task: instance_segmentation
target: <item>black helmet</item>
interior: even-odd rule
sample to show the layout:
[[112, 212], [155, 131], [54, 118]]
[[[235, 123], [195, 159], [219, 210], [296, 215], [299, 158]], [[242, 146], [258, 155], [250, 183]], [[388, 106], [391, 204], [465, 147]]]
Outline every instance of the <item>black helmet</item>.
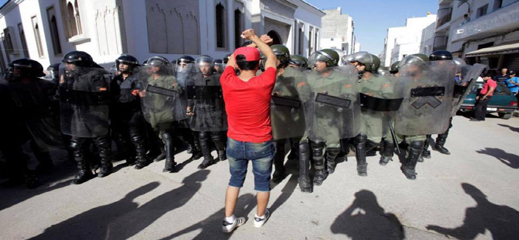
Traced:
[[219, 64], [219, 65], [223, 64], [223, 60], [221, 59], [214, 59], [213, 63], [216, 65]]
[[226, 64], [227, 64], [230, 59], [231, 54], [229, 54], [225, 55], [225, 57], [223, 59], [223, 63]]
[[365, 71], [367, 71], [373, 73], [377, 73], [377, 71], [380, 66], [380, 59], [376, 56], [367, 52], [358, 52], [360, 53], [354, 55], [354, 60], [352, 61], [355, 61], [365, 66], [364, 72]]
[[166, 57], [159, 56], [155, 56], [146, 60], [146, 65], [153, 66], [159, 66], [159, 67], [163, 66], [167, 66], [169, 63], [168, 59], [164, 58]]
[[398, 61], [394, 63], [390, 66], [390, 68], [389, 72], [392, 74], [395, 74], [399, 72], [399, 67], [400, 61]]
[[88, 53], [81, 51], [71, 51], [64, 56], [62, 62], [65, 63], [73, 64], [77, 66], [86, 67], [90, 67], [94, 66], [94, 62], [92, 58]]
[[139, 62], [134, 56], [126, 54], [123, 54], [118, 58], [116, 60], [117, 67], [120, 63], [124, 63], [126, 64], [134, 67], [139, 65]]
[[208, 63], [213, 64], [214, 60], [213, 58], [207, 55], [202, 55], [196, 59], [195, 63], [197, 64], [204, 63]]
[[[6, 80], [10, 81], [15, 79], [16, 78], [28, 77], [31, 78], [36, 78], [45, 76], [44, 72], [43, 67], [40, 63], [34, 60], [30, 59], [23, 58], [21, 59], [15, 60], [8, 64], [9, 67], [5, 75]], [[21, 71], [18, 71], [19, 75], [18, 76], [14, 76], [14, 69], [18, 69]]]
[[189, 64], [190, 63], [194, 63], [195, 61], [196, 60], [192, 57], [187, 55], [183, 55], [185, 56], [181, 56], [177, 61], [177, 63], [185, 63]]
[[276, 45], [272, 45], [271, 48], [279, 61], [280, 61], [280, 65], [281, 67], [285, 67], [289, 65], [288, 64], [290, 60], [290, 54], [289, 50], [286, 46], [279, 44], [274, 44]]
[[304, 69], [308, 68], [308, 61], [305, 57], [298, 55], [291, 55], [290, 58], [290, 64], [293, 64], [298, 66]]
[[438, 51], [434, 51], [429, 57], [429, 61], [438, 61], [449, 60], [453, 60], [453, 56], [452, 55], [449, 51], [443, 50], [436, 50]]

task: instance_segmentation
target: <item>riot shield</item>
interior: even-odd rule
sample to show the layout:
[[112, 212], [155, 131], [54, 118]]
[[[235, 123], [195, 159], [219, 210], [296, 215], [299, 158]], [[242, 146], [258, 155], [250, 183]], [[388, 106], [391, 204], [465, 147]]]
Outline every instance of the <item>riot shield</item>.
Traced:
[[189, 118], [189, 126], [193, 131], [212, 132], [224, 131], [227, 130], [227, 120], [222, 90], [219, 80], [219, 75], [213, 75], [205, 78], [200, 74], [194, 80], [194, 85], [187, 86], [186, 93], [188, 100], [188, 104], [193, 114]]
[[390, 129], [393, 125], [393, 121], [396, 113], [398, 111], [403, 100], [402, 92], [400, 88], [400, 84], [393, 82], [386, 77], [381, 75], [377, 75], [368, 73], [369, 75], [364, 74], [358, 82], [358, 86], [360, 94], [361, 112], [361, 119], [362, 125], [361, 132], [369, 137], [369, 139], [375, 142], [379, 142], [390, 133]]
[[109, 72], [102, 68], [96, 67], [81, 67], [69, 64], [62, 64], [60, 67], [60, 83], [59, 87], [60, 101], [60, 113], [61, 129], [63, 133], [74, 137], [93, 138], [107, 135], [109, 131], [109, 105], [110, 101], [109, 84]]
[[8, 86], [10, 91], [10, 95], [21, 117], [24, 121], [25, 125], [33, 140], [41, 150], [46, 151], [53, 149], [60, 149], [64, 147], [64, 141], [63, 136], [60, 130], [59, 109], [59, 102], [54, 99], [57, 87], [54, 83], [44, 80], [35, 79], [31, 83], [23, 83], [19, 81], [15, 82], [9, 82]]
[[360, 133], [360, 102], [356, 85], [359, 76], [353, 66], [343, 66], [341, 67], [329, 67], [324, 70], [313, 70], [305, 74], [310, 87], [310, 94], [301, 94], [305, 116], [307, 133], [309, 140], [314, 141], [331, 143], [338, 143], [340, 139], [349, 138], [356, 136]]
[[283, 72], [276, 80], [271, 99], [271, 121], [273, 137], [275, 140], [291, 138], [300, 138], [304, 135], [305, 127], [304, 112], [300, 97], [303, 91], [308, 91], [308, 84], [305, 77], [301, 71], [292, 67], [286, 67]]
[[[175, 72], [175, 76], [178, 83], [178, 87], [182, 90], [177, 99], [175, 109], [175, 116], [177, 121], [186, 120], [188, 119], [187, 110], [188, 103], [187, 88], [195, 85], [195, 78], [199, 78], [202, 74], [195, 72], [194, 64], [187, 64], [187, 68], [185, 65], [178, 65]], [[180, 124], [179, 127], [189, 127], [186, 125]]]
[[154, 65], [150, 63], [148, 65], [140, 67], [139, 72], [139, 95], [141, 98], [141, 107], [145, 119], [155, 130], [162, 124], [169, 124], [176, 121], [175, 112], [176, 103], [179, 95], [181, 92], [169, 64], [159, 63]]
[[439, 134], [445, 132], [448, 128], [451, 115], [452, 105], [452, 93], [454, 89], [455, 70], [457, 65], [452, 61], [435, 61], [423, 66], [404, 65], [400, 67], [400, 81], [402, 85], [404, 99], [395, 119], [395, 129], [397, 134], [408, 136], [416, 135]]
[[479, 76], [484, 72], [487, 66], [482, 64], [474, 64], [476, 65], [466, 67], [462, 69], [461, 81], [456, 83], [454, 87], [453, 102], [453, 107], [451, 112], [451, 116], [455, 116], [458, 111], [465, 100], [467, 96], [473, 89]]

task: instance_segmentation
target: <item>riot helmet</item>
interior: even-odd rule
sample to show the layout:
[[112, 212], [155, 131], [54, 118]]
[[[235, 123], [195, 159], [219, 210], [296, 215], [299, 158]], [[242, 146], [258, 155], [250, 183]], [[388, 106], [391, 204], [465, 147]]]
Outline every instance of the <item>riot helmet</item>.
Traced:
[[186, 55], [182, 56], [177, 60], [177, 64], [176, 67], [177, 72], [189, 72], [193, 71], [193, 67], [195, 60], [193, 57]]
[[225, 67], [222, 59], [215, 59], [213, 62], [215, 72], [220, 73], [222, 73], [223, 72]]
[[400, 62], [399, 67], [399, 71], [402, 75], [407, 76], [407, 75], [415, 77], [420, 75], [427, 69], [429, 61], [427, 56], [423, 54], [413, 54], [407, 56]]
[[[132, 72], [135, 67], [139, 66], [139, 62], [134, 56], [127, 54], [123, 54], [117, 58], [116, 61], [116, 68], [118, 71], [125, 72]], [[129, 67], [123, 67], [123, 69], [119, 68], [121, 67], [120, 64], [124, 64], [128, 66]]]
[[352, 64], [354, 62], [355, 58], [354, 54], [350, 54], [348, 55], [344, 55], [341, 60], [342, 60], [342, 64], [345, 65]]
[[389, 71], [391, 74], [395, 74], [399, 72], [399, 67], [400, 61], [396, 61], [395, 63], [391, 64]]
[[152, 74], [164, 75], [169, 74], [169, 61], [165, 57], [159, 56], [155, 56], [150, 58], [146, 61], [146, 65], [149, 69]]
[[438, 51], [434, 51], [429, 57], [429, 61], [440, 61], [449, 60], [453, 60], [453, 56], [452, 55], [449, 51], [443, 50], [436, 50]]
[[226, 64], [227, 64], [230, 59], [231, 54], [229, 54], [225, 55], [225, 57], [223, 59], [223, 63]]
[[339, 55], [335, 50], [331, 49], [324, 49], [315, 52], [310, 56], [309, 61], [309, 66], [316, 69], [316, 70], [320, 72], [326, 70], [326, 68], [329, 68], [338, 66], [339, 56]]
[[4, 77], [8, 81], [12, 81], [19, 80], [23, 78], [37, 78], [45, 76], [43, 70], [43, 66], [38, 62], [34, 60], [30, 59], [23, 58], [21, 59], [15, 60], [8, 64], [8, 69]]
[[377, 71], [380, 66], [380, 59], [376, 56], [372, 54], [370, 54], [366, 52], [358, 52], [360, 53], [354, 55], [354, 59], [353, 61], [358, 63], [357, 68], [360, 72], [365, 71], [373, 73], [377, 73]]
[[81, 67], [91, 67], [95, 65], [95, 64], [92, 57], [87, 53], [82, 51], [71, 51], [64, 56], [62, 62], [68, 64], [70, 64]]
[[308, 67], [308, 61], [305, 57], [298, 55], [291, 55], [290, 57], [290, 61], [289, 63], [297, 66], [303, 69], [309, 68]]
[[197, 71], [201, 73], [205, 76], [209, 76], [213, 74], [214, 70], [214, 63], [213, 65], [214, 60], [213, 58], [207, 55], [203, 55], [196, 59], [195, 63], [195, 67]]
[[280, 63], [278, 66], [278, 68], [283, 68], [287, 67], [290, 61], [290, 54], [289, 50], [286, 46], [279, 44], [274, 44], [276, 45], [272, 45], [271, 48], [276, 56]]

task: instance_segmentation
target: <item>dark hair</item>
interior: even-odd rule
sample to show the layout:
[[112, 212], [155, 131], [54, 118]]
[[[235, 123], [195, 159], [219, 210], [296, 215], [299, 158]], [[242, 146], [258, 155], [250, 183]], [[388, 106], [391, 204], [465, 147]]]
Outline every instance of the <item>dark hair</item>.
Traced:
[[256, 70], [259, 66], [259, 61], [246, 61], [246, 57], [242, 54], [240, 54], [236, 56], [236, 62], [240, 70], [244, 71], [251, 70]]

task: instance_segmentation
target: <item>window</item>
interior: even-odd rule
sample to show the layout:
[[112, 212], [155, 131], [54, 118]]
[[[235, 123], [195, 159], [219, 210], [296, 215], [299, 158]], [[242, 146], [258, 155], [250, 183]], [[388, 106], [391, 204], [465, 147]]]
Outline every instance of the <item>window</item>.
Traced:
[[[61, 11], [65, 32], [67, 38], [71, 38], [82, 34], [82, 25], [80, 13], [78, 0], [60, 0]], [[51, 18], [50, 15], [48, 15], [50, 22]], [[53, 7], [51, 7], [54, 14], [55, 15]], [[52, 32], [52, 26], [51, 29]]]
[[44, 55], [42, 44], [41, 40], [39, 23], [38, 22], [36, 16], [34, 16], [31, 18], [33, 26], [33, 30], [35, 38], [38, 54], [39, 57], [43, 57]]
[[9, 32], [9, 28], [5, 28], [3, 31], [3, 39], [4, 47], [7, 53], [10, 54], [15, 54], [15, 48], [14, 48], [12, 40], [10, 30]]
[[477, 9], [477, 13], [476, 18], [478, 18], [487, 14], [488, 4], [485, 5]]
[[18, 28], [21, 44], [22, 44], [22, 48], [24, 55], [25, 58], [29, 58], [30, 57], [28, 51], [26, 39], [25, 34], [22, 23], [20, 23], [18, 24]]
[[314, 40], [314, 49], [318, 49], [318, 39], [319, 29], [315, 29], [314, 32], [315, 32], [314, 35], [315, 35]]
[[235, 40], [235, 48], [237, 48], [241, 46], [242, 42], [241, 34], [244, 29], [243, 30], [242, 21], [242, 12], [238, 9], [237, 8], [234, 12], [234, 17], [235, 37], [234, 42]]
[[312, 54], [314, 51], [312, 47], [312, 35], [313, 29], [311, 26], [309, 29], [308, 40], [309, 54]]
[[305, 53], [304, 50], [304, 41], [305, 37], [303, 29], [304, 29], [304, 25], [301, 25], [299, 28], [299, 46], [298, 51], [299, 55], [303, 55], [303, 57]]
[[62, 51], [60, 43], [59, 35], [56, 18], [55, 15], [54, 7], [51, 7], [47, 9], [47, 16], [48, 18], [50, 31], [52, 43], [54, 51], [54, 55], [58, 55], [62, 53]]
[[494, 7], [493, 9], [494, 11], [502, 7], [503, 1], [504, 0], [495, 0], [494, 3]]
[[217, 48], [225, 48], [227, 47], [226, 42], [226, 19], [225, 8], [222, 3], [218, 3], [216, 6], [215, 10], [216, 18], [216, 30], [217, 44]]

